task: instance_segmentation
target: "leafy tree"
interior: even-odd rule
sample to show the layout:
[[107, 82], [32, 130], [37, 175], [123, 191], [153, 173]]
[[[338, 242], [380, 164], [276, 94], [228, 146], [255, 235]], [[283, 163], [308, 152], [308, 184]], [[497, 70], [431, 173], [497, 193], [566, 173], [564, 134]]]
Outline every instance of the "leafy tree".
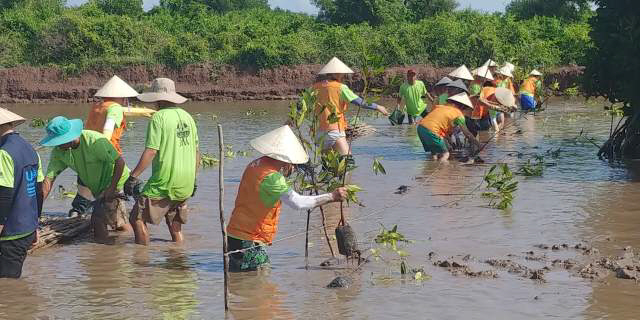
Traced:
[[136, 16], [143, 13], [143, 0], [96, 0], [97, 5], [103, 12], [116, 15], [123, 15]]
[[585, 88], [590, 95], [597, 96], [603, 96], [613, 103], [622, 103], [626, 121], [619, 127], [614, 130], [609, 141], [600, 150], [599, 155], [611, 160], [623, 157], [640, 158], [640, 91], [638, 87], [640, 80], [640, 19], [640, 8], [636, 0], [598, 0], [596, 14], [590, 21], [592, 26], [591, 36], [595, 45], [588, 55], [589, 59], [585, 76]]
[[444, 12], [450, 12], [456, 9], [459, 5], [456, 0], [406, 0], [405, 4], [415, 22], [431, 16]]
[[186, 13], [193, 13], [194, 11], [209, 10], [220, 13], [223, 13], [236, 10], [240, 10], [256, 8], [260, 8], [269, 9], [268, 0], [160, 0], [160, 6], [175, 12]]
[[407, 7], [405, 5], [404, 0], [312, 0], [312, 3], [320, 9], [319, 16], [321, 19], [332, 23], [344, 25], [355, 24], [365, 22], [371, 25], [379, 25], [387, 23], [400, 22], [406, 20], [408, 13]]
[[529, 19], [536, 16], [546, 16], [559, 18], [572, 21], [580, 20], [580, 18], [587, 16], [590, 11], [591, 13], [591, 5], [594, 1], [586, 0], [512, 0], [506, 7], [506, 13], [511, 14], [522, 20]]

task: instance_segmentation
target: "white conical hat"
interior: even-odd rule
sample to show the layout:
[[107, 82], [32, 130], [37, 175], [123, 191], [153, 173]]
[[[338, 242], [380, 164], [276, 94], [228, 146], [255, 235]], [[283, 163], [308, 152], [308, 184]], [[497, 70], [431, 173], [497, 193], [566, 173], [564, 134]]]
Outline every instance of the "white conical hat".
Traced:
[[488, 59], [483, 65], [483, 67], [496, 67], [499, 65], [496, 62], [491, 59]]
[[494, 80], [493, 76], [491, 72], [487, 66], [483, 66], [474, 70], [474, 75], [477, 76], [490, 80]]
[[124, 81], [117, 76], [115, 74], [101, 89], [97, 91], [95, 95], [96, 97], [117, 98], [124, 98], [135, 97], [139, 95], [139, 93], [131, 87]]
[[466, 66], [467, 65], [462, 65], [455, 70], [450, 73], [449, 72], [449, 76], [465, 80], [468, 80], [473, 81], [474, 79], [471, 73]]
[[333, 57], [319, 72], [318, 74], [350, 74], [354, 73], [354, 71], [336, 57]]
[[532, 71], [531, 71], [530, 75], [535, 76], [542, 76], [542, 73], [535, 69]]
[[505, 66], [501, 68], [496, 72], [498, 73], [508, 77], [513, 77], [513, 75], [509, 67]]
[[509, 72], [514, 72], [516, 68], [517, 67], [513, 64], [509, 62], [506, 62], [504, 66], [505, 67], [509, 69], [511, 71]]
[[448, 100], [450, 100], [461, 103], [462, 104], [469, 107], [469, 108], [474, 109], [474, 107], [467, 93], [462, 93], [458, 94], [448, 98]]
[[500, 104], [506, 107], [510, 107], [511, 108], [516, 107], [516, 100], [514, 96], [510, 90], [505, 88], [496, 88], [495, 94], [496, 98]]
[[25, 122], [26, 120], [22, 117], [6, 109], [2, 108], [0, 108], [0, 125], [8, 124], [9, 123], [13, 123], [14, 127]]
[[285, 125], [250, 141], [250, 145], [256, 150], [265, 156], [288, 163], [295, 164], [302, 164], [308, 162], [309, 158], [303, 147], [289, 126]]

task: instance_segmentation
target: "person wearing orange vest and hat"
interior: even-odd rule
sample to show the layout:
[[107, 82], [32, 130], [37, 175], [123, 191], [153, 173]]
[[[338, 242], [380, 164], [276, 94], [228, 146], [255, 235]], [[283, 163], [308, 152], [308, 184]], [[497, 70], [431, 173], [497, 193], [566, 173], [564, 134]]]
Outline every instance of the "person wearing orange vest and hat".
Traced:
[[38, 226], [41, 213], [43, 200], [42, 185], [44, 178], [42, 171], [40, 158], [32, 146], [13, 129], [25, 121], [23, 117], [0, 107], [0, 278], [21, 278], [22, 268], [29, 248], [38, 241]]
[[473, 70], [472, 73], [474, 75], [475, 79], [470, 83], [469, 88], [469, 96], [475, 96], [481, 94], [482, 88], [486, 86], [488, 81], [493, 83], [494, 79], [493, 74], [486, 65], [481, 67]]
[[438, 160], [442, 162], [447, 162], [449, 157], [449, 152], [445, 140], [451, 134], [457, 126], [467, 138], [470, 141], [477, 147], [479, 147], [479, 142], [475, 137], [467, 128], [465, 124], [465, 115], [470, 115], [474, 107], [466, 93], [462, 93], [451, 97], [447, 101], [452, 105], [440, 105], [436, 107], [424, 118], [420, 122], [417, 129], [418, 135], [422, 143], [425, 152], [430, 152], [434, 160]]
[[498, 113], [507, 113], [512, 111], [516, 108], [515, 103], [515, 98], [511, 92], [505, 88], [496, 88], [488, 84], [482, 91], [479, 96], [470, 97], [474, 105], [474, 109], [471, 115], [467, 120], [467, 126], [470, 132], [476, 137], [479, 131], [485, 131], [492, 127], [496, 133], [500, 130], [504, 120], [498, 118]]
[[342, 62], [338, 58], [334, 57], [319, 71], [319, 75], [323, 76], [312, 86], [317, 94], [315, 112], [318, 119], [318, 136], [319, 140], [325, 139], [323, 148], [327, 150], [332, 148], [337, 151], [342, 155], [348, 155], [350, 152], [346, 137], [346, 131], [347, 125], [346, 114], [349, 104], [353, 104], [366, 109], [375, 110], [387, 116], [390, 115], [384, 106], [373, 103], [367, 103], [362, 98], [357, 95], [346, 85], [342, 83], [345, 74], [350, 74], [355, 73], [351, 69]]
[[541, 78], [542, 74], [538, 70], [534, 70], [530, 73], [528, 78], [524, 80], [520, 88], [520, 95], [521, 109], [525, 111], [535, 110], [537, 102], [536, 97], [542, 89], [542, 85]]
[[[120, 140], [126, 129], [126, 121], [124, 113], [124, 106], [127, 105], [127, 98], [135, 97], [139, 94], [125, 82], [115, 75], [93, 95], [102, 99], [93, 105], [90, 110], [87, 119], [84, 124], [85, 129], [101, 133], [108, 139], [119, 154], [122, 155], [122, 150], [120, 144]], [[69, 212], [70, 217], [87, 214], [92, 205], [89, 199], [93, 196], [90, 191], [80, 179], [77, 180], [78, 191], [72, 202], [72, 208]]]
[[243, 250], [229, 255], [230, 261], [230, 271], [252, 271], [268, 264], [269, 259], [264, 247], [272, 244], [276, 235], [282, 202], [297, 210], [308, 210], [327, 203], [343, 201], [347, 194], [345, 188], [338, 188], [334, 192], [315, 196], [303, 196], [294, 191], [285, 178], [293, 172], [294, 166], [308, 162], [309, 158], [303, 147], [289, 126], [286, 125], [267, 133], [251, 141], [250, 145], [263, 156], [249, 163], [244, 172], [239, 186], [234, 208], [226, 229], [228, 236], [228, 251]]

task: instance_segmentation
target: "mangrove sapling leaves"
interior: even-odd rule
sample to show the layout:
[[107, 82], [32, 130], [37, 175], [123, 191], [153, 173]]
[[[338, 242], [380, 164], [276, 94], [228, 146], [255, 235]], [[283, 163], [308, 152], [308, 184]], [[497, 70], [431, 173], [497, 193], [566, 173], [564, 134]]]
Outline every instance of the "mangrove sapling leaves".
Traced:
[[489, 206], [493, 208], [504, 210], [512, 206], [512, 203], [514, 198], [513, 193], [518, 189], [518, 182], [514, 179], [512, 171], [509, 168], [507, 164], [499, 164], [492, 166], [483, 179], [487, 183], [487, 187], [490, 191], [483, 192], [482, 196], [489, 199]]
[[31, 119], [29, 126], [33, 128], [41, 128], [45, 127], [48, 123], [49, 120], [45, 120], [41, 118], [35, 118]]
[[384, 158], [380, 157], [375, 157], [372, 166], [373, 173], [374, 172], [377, 176], [380, 172], [380, 174], [385, 175], [387, 174], [385, 169], [381, 162], [380, 161]]
[[202, 153], [200, 157], [200, 165], [202, 168], [206, 168], [216, 166], [219, 164], [219, 159], [212, 155], [207, 153]]

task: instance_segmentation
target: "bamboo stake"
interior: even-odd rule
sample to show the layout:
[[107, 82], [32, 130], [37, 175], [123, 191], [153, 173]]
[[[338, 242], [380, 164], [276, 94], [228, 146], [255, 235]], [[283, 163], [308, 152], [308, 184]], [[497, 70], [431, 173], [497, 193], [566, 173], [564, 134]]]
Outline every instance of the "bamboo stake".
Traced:
[[223, 242], [223, 252], [224, 274], [224, 298], [225, 312], [229, 310], [228, 295], [228, 288], [229, 278], [228, 274], [229, 270], [229, 258], [227, 254], [228, 250], [227, 238], [227, 234], [225, 226], [224, 211], [224, 204], [223, 206], [224, 197], [224, 142], [222, 126], [218, 123], [219, 151], [220, 155], [219, 170], [219, 208], [220, 220]]

